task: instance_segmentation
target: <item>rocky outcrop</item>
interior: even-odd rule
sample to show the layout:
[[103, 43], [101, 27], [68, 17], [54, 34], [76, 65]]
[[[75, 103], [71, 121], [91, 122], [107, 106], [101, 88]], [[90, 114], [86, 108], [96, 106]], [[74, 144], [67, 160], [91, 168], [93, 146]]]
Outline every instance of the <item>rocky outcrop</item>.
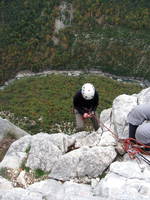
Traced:
[[18, 139], [26, 135], [27, 135], [29, 134], [20, 128], [16, 126], [7, 120], [6, 119], [2, 119], [0, 116], [0, 141], [2, 141], [2, 139], [7, 138], [5, 137], [12, 136], [14, 138]]
[[117, 200], [123, 199], [128, 200], [139, 200], [141, 199], [148, 200], [148, 199], [150, 195], [150, 167], [149, 165], [145, 165], [145, 163], [138, 164], [136, 160], [132, 160], [128, 157], [126, 155], [122, 162], [117, 161], [111, 164], [110, 167], [109, 171], [105, 178], [101, 180], [94, 190], [94, 194], [97, 196], [101, 196], [105, 199], [111, 198]]
[[[8, 168], [14, 170], [21, 170], [18, 174], [18, 181], [23, 188], [15, 188], [11, 181], [3, 180], [0, 185], [0, 196], [2, 200], [17, 199], [30, 199], [43, 200], [41, 199], [52, 200], [54, 199], [59, 200], [112, 200], [148, 200], [150, 195], [150, 166], [142, 160], [131, 159], [124, 151], [121, 156], [118, 157], [118, 146], [120, 149], [117, 139], [120, 138], [128, 138], [128, 131], [127, 116], [131, 109], [137, 105], [149, 102], [150, 92], [150, 88], [142, 90], [139, 94], [127, 95], [123, 94], [114, 99], [112, 107], [101, 112], [100, 117], [101, 126], [97, 132], [88, 133], [83, 131], [69, 136], [64, 133], [51, 134], [43, 133], [39, 133], [33, 136], [29, 135], [23, 136], [11, 145], [0, 165], [0, 170]], [[45, 180], [40, 180], [36, 183], [28, 184], [26, 180], [26, 173], [25, 169], [32, 171], [40, 170], [43, 171], [47, 174]], [[146, 158], [150, 159], [148, 155]]]
[[[74, 136], [68, 136], [64, 133], [52, 134], [51, 135], [44, 133], [40, 133], [33, 136], [27, 136], [23, 137], [19, 140], [15, 141], [10, 147], [0, 165], [1, 168], [6, 168], [19, 169], [24, 161], [25, 166], [33, 170], [40, 169], [46, 172], [49, 172], [49, 177], [55, 179], [64, 181], [69, 180], [72, 178], [78, 178], [78, 177], [82, 178], [86, 176], [89, 177], [97, 177], [103, 173], [103, 172], [110, 164], [115, 158], [117, 154], [113, 145], [104, 146], [99, 143], [99, 144], [91, 146], [87, 146], [91, 143], [89, 140], [87, 144], [84, 141], [84, 146], [76, 148], [76, 140], [79, 144], [79, 140], [83, 141], [83, 138], [73, 135]], [[90, 136], [87, 132], [85, 136], [84, 132], [83, 133], [84, 137], [86, 142]], [[75, 148], [70, 151], [70, 147], [74, 147]], [[99, 137], [98, 133], [94, 133], [97, 134], [97, 138]]]

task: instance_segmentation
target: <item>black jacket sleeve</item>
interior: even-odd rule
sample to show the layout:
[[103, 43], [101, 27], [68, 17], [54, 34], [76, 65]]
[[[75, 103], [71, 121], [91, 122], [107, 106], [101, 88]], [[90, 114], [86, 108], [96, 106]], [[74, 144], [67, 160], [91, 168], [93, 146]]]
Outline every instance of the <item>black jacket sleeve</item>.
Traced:
[[81, 101], [81, 95], [80, 91], [78, 91], [73, 98], [73, 104], [75, 109], [78, 110], [79, 113], [83, 115], [85, 112], [84, 108], [82, 107], [80, 103]]
[[92, 109], [91, 107], [92, 111], [94, 111], [95, 112], [99, 103], [99, 95], [97, 91], [95, 91], [94, 100], [93, 104], [92, 105]]

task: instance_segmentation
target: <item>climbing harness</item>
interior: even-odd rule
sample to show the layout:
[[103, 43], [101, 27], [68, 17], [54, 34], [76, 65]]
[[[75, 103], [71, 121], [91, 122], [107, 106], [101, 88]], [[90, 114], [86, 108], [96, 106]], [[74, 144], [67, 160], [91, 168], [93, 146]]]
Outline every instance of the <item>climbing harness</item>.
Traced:
[[150, 155], [150, 152], [146, 151], [146, 149], [149, 149], [150, 151], [150, 146], [143, 144], [139, 142], [132, 138], [123, 139], [119, 139], [119, 138], [111, 129], [106, 126], [100, 121], [99, 121], [102, 125], [105, 128], [111, 133], [116, 140], [122, 144], [124, 149], [128, 154], [131, 159], [135, 159], [136, 158], [140, 163], [140, 160], [142, 160], [148, 164], [149, 166], [150, 164], [150, 160], [149, 160], [143, 155]]

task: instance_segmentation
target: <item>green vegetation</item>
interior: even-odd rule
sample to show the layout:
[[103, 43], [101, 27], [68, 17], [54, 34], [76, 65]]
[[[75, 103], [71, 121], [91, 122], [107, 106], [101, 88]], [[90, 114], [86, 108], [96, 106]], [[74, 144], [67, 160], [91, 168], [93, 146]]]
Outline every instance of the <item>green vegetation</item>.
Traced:
[[28, 153], [29, 153], [29, 152], [31, 148], [30, 145], [26, 150], [25, 152]]
[[[85, 69], [95, 68], [110, 72], [115, 74], [122, 75], [143, 77], [143, 79], [150, 79], [150, 50], [149, 46], [150, 42], [150, 17], [149, 13], [150, 5], [150, 0], [68, 0], [64, 1], [58, 0], [26, 0], [22, 1], [18, 0], [10, 0], [12, 1], [0, 0], [0, 52], [1, 56], [0, 61], [0, 84], [12, 77], [20, 70], [29, 70], [35, 72], [42, 71], [48, 69]], [[56, 32], [56, 19], [64, 23], [64, 28]], [[66, 8], [61, 9], [62, 2], [66, 2]]]
[[30, 170], [30, 168], [25, 166], [26, 160], [24, 160], [21, 165], [20, 167], [21, 169], [26, 171], [27, 172], [31, 171]]
[[116, 96], [123, 94], [132, 94], [137, 93], [141, 90], [140, 86], [132, 84], [123, 84], [105, 77], [98, 76], [85, 74], [77, 77], [61, 75], [48, 75], [45, 77], [34, 77], [26, 78], [14, 81], [13, 83], [5, 88], [5, 90], [0, 91], [0, 116], [8, 118], [12, 122], [18, 126], [33, 134], [37, 133], [41, 131], [51, 133], [58, 132], [62, 131], [66, 133], [73, 133], [74, 129], [74, 116], [73, 112], [72, 99], [76, 91], [86, 82], [90, 82], [94, 84], [96, 88], [100, 95], [100, 102], [98, 108], [99, 113], [103, 110], [112, 107], [112, 103]]
[[0, 171], [0, 176], [1, 176], [6, 179], [10, 180], [11, 178], [10, 174], [8, 172], [7, 168], [1, 168]]
[[105, 177], [107, 174], [107, 170], [105, 171], [100, 175], [99, 176], [100, 179], [106, 178]]
[[34, 172], [34, 174], [35, 178], [39, 178], [44, 176], [47, 175], [48, 175], [48, 173], [40, 169], [36, 169]]
[[23, 167], [25, 168], [21, 168], [27, 172], [31, 171], [30, 170], [30, 168], [25, 166]]

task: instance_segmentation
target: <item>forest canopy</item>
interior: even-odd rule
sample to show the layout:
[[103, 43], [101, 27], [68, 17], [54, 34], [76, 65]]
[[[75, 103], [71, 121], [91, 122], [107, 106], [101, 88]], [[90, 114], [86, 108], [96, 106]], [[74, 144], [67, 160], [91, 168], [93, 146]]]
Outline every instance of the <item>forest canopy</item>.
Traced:
[[[42, 71], [48, 69], [80, 69], [87, 70], [91, 67], [119, 75], [141, 77], [148, 80], [150, 76], [150, 63], [149, 59], [150, 55], [150, 0], [66, 0], [68, 1], [54, 0], [49, 1], [47, 0], [26, 0], [22, 1], [18, 0], [0, 0], [0, 52], [1, 56], [0, 65], [0, 84], [12, 77], [20, 70], [29, 70], [35, 72]], [[55, 30], [58, 25], [63, 27], [59, 31]]]

